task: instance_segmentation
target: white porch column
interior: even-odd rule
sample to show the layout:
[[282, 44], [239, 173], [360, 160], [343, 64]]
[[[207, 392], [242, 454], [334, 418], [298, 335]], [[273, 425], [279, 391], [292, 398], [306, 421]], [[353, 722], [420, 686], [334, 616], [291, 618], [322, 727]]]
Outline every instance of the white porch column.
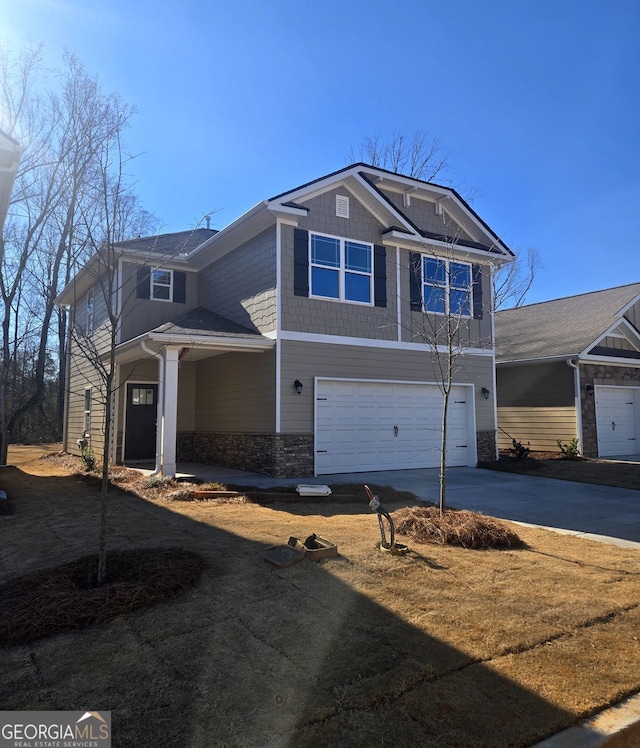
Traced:
[[162, 447], [161, 452], [163, 463], [161, 468], [163, 476], [175, 476], [176, 470], [177, 409], [178, 389], [178, 370], [180, 347], [167, 347], [164, 352], [164, 382], [160, 384], [163, 388], [163, 400]]

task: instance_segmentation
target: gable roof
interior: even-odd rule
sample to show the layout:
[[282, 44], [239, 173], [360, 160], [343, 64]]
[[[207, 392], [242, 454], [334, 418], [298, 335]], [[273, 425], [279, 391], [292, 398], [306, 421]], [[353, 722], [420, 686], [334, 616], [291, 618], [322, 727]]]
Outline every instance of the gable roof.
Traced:
[[149, 332], [172, 335], [201, 335], [205, 333], [220, 337], [240, 337], [249, 338], [262, 337], [260, 333], [224, 317], [202, 306], [190, 311], [171, 322], [164, 323]]
[[[190, 253], [188, 258], [199, 268], [209, 261], [209, 249], [216, 258], [222, 256], [244, 241], [256, 235], [274, 223], [278, 216], [288, 220], [306, 216], [309, 209], [301, 203], [325, 192], [343, 186], [367, 207], [382, 223], [381, 235], [391, 243], [436, 244], [454, 244], [471, 253], [490, 254], [495, 261], [501, 263], [513, 261], [514, 254], [453, 188], [406, 176], [364, 163], [358, 162], [278, 194], [259, 203]], [[443, 201], [444, 209], [458, 223], [473, 234], [473, 241], [456, 239], [431, 232], [415, 224], [408, 215], [385, 195], [381, 187], [400, 193], [411, 194], [437, 204]]]
[[632, 327], [623, 316], [624, 312], [635, 300], [640, 298], [640, 282], [627, 285], [548, 301], [497, 312], [495, 318], [496, 363], [576, 357], [588, 350], [610, 329], [621, 323]]

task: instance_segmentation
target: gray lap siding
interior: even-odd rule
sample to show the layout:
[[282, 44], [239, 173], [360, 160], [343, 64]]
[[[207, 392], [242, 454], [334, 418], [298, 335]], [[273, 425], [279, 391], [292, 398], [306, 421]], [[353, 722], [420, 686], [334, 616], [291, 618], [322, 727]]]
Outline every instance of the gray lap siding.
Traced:
[[[282, 344], [281, 377], [281, 432], [286, 433], [314, 433], [314, 377], [326, 377], [438, 383], [438, 379], [432, 356], [428, 351], [414, 351], [289, 341], [284, 340]], [[493, 358], [489, 356], [477, 356], [469, 355], [458, 358], [455, 383], [475, 385], [475, 403], [476, 431], [481, 432], [495, 430], [494, 412], [492, 399], [486, 400], [481, 396], [481, 387], [493, 388]], [[304, 384], [302, 394], [297, 396], [293, 383], [297, 378]]]

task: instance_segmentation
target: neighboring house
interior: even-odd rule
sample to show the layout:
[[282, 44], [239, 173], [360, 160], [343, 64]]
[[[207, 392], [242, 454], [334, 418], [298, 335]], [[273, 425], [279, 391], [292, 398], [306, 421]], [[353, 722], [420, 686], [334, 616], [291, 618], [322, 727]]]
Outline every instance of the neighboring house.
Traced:
[[579, 438], [581, 452], [588, 457], [621, 456], [640, 453], [640, 282], [628, 285], [498, 312], [495, 320], [499, 441], [500, 447], [511, 447], [511, 437], [535, 450], [558, 451], [557, 440], [567, 443], [574, 438]]
[[[448, 452], [449, 465], [467, 465], [496, 457], [491, 270], [514, 259], [512, 253], [454, 190], [361, 164], [356, 164], [262, 202], [219, 232], [200, 230], [130, 241], [119, 245], [117, 305], [122, 317], [116, 354], [119, 390], [114, 414], [117, 436], [111, 447], [113, 460], [153, 459], [164, 474], [174, 474], [176, 461], [196, 461], [284, 476], [438, 466], [443, 402], [434, 357], [421, 335], [425, 306], [439, 316], [449, 305], [460, 312], [462, 354], [457, 362], [456, 383], [450, 405]], [[94, 449], [100, 449], [103, 411], [96, 395], [100, 385], [73, 338], [70, 343], [65, 449], [78, 453], [77, 441], [86, 432]], [[75, 330], [94, 339], [105, 331], [105, 310], [90, 262], [60, 295], [59, 302], [71, 308]]]
[[16, 140], [0, 129], [0, 231], [1, 233], [9, 206], [10, 199], [16, 176], [18, 167], [23, 153], [23, 149]]

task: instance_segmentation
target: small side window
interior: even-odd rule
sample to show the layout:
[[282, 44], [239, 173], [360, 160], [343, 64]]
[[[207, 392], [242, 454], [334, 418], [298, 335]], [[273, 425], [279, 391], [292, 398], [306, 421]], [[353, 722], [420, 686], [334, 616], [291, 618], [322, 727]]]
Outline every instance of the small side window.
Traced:
[[91, 387], [87, 387], [89, 388], [85, 388], [84, 395], [84, 430], [85, 434], [89, 434], [91, 430], [91, 413], [92, 391]]
[[94, 330], [94, 289], [90, 289], [87, 294], [86, 303], [86, 324], [85, 328], [86, 332], [86, 335], [91, 335]]

